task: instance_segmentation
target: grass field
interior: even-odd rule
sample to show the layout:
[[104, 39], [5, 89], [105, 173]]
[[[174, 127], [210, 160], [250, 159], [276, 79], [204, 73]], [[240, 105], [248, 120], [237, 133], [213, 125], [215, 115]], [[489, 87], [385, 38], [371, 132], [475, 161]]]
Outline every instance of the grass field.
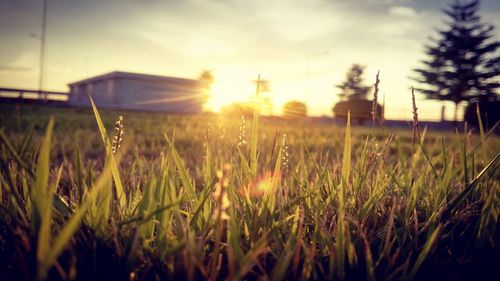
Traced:
[[[244, 119], [214, 115], [194, 116], [172, 116], [160, 114], [0, 105], [0, 280], [101, 280], [111, 278], [115, 280], [285, 280], [422, 280], [487, 280], [499, 276], [500, 252], [499, 214], [500, 210], [500, 139], [485, 128], [481, 134], [428, 132], [422, 127], [416, 136], [411, 129], [361, 128], [310, 123], [306, 120], [270, 121], [255, 116]], [[124, 122], [115, 124], [121, 114]]]

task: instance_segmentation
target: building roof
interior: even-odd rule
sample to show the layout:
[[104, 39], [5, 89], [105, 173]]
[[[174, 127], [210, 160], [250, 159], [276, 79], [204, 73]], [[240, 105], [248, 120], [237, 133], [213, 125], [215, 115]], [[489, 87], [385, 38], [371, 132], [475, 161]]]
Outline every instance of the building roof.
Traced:
[[166, 82], [178, 84], [183, 84], [187, 86], [196, 86], [199, 80], [174, 77], [155, 75], [127, 72], [115, 71], [112, 72], [96, 76], [85, 79], [68, 84], [70, 87], [72, 86], [91, 83], [94, 83], [99, 81], [115, 79], [121, 79], [138, 80], [154, 82]]

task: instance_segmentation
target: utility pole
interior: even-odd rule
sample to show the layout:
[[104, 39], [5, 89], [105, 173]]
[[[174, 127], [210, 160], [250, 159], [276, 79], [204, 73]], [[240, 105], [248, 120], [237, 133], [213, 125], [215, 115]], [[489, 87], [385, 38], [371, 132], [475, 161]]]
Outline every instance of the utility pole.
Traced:
[[39, 73], [39, 84], [38, 82], [39, 90], [39, 99], [41, 95], [42, 97], [43, 95], [43, 101], [47, 103], [47, 94], [43, 92], [44, 85], [45, 59], [45, 43], [46, 27], [47, 5], [47, 0], [43, 0], [42, 22], [41, 27], [40, 49]]

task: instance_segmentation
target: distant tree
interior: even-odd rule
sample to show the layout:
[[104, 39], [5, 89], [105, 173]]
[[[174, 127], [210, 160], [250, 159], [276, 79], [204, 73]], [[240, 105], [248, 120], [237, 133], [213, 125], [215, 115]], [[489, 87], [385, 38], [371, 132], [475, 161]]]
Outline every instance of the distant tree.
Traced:
[[203, 70], [198, 79], [202, 85], [202, 86], [206, 88], [210, 88], [212, 85], [215, 79], [214, 78], [213, 71], [211, 70]]
[[283, 107], [283, 115], [286, 117], [306, 117], [307, 115], [307, 106], [305, 103], [297, 101], [288, 101]]
[[425, 46], [428, 58], [422, 61], [424, 67], [413, 70], [419, 75], [414, 80], [424, 85], [416, 89], [428, 98], [446, 101], [451, 101], [455, 103], [455, 122], [457, 118], [457, 109], [460, 103], [466, 101], [470, 102], [475, 100], [492, 101], [497, 99], [496, 89], [500, 86], [499, 81], [494, 79], [500, 74], [500, 57], [496, 52], [500, 42], [493, 40], [493, 26], [481, 23], [478, 13], [480, 0], [454, 1], [448, 8], [443, 11], [448, 17], [447, 27], [439, 32], [439, 39], [431, 38], [432, 44]]
[[199, 82], [202, 88], [203, 94], [202, 93], [203, 104], [207, 101], [210, 94], [211, 88], [215, 80], [214, 78], [213, 71], [209, 70], [203, 70], [198, 79]]
[[244, 116], [246, 117], [250, 117], [252, 116], [254, 111], [253, 106], [249, 103], [244, 103], [241, 102], [237, 103], [233, 103], [229, 105], [225, 106], [221, 109], [221, 113], [227, 116], [236, 117]]
[[[367, 120], [372, 119], [372, 101], [367, 99], [368, 93], [372, 87], [364, 85], [363, 78], [364, 66], [357, 64], [353, 64], [346, 74], [346, 80], [342, 83], [335, 86], [341, 90], [339, 96], [344, 100], [335, 104], [335, 105], [332, 109], [336, 118], [346, 118], [350, 111], [350, 115], [353, 119], [357, 119], [359, 124], [362, 125]], [[377, 104], [377, 119], [380, 119], [381, 106]]]
[[335, 86], [341, 90], [339, 95], [342, 99], [355, 100], [365, 100], [371, 87], [363, 84], [363, 78], [364, 66], [357, 64], [353, 64], [349, 70], [346, 75], [346, 80], [340, 84]]

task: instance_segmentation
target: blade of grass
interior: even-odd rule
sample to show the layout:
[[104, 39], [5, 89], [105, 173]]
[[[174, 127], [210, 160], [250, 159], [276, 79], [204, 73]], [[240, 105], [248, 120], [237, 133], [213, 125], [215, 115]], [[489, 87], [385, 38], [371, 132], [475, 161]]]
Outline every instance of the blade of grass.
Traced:
[[21, 158], [16, 151], [8, 139], [3, 132], [3, 130], [0, 130], [0, 139], [4, 144], [16, 162], [33, 178], [35, 178], [35, 174], [30, 168]]
[[179, 172], [181, 179], [181, 180], [187, 191], [189, 197], [195, 198], [195, 189], [189, 177], [189, 175], [182, 159], [179, 155], [173, 144], [173, 140], [172, 142], [169, 137], [165, 134], [163, 135], [166, 139], [169, 146], [170, 147], [174, 162]]
[[425, 260], [429, 255], [432, 250], [433, 247], [437, 241], [437, 240], [442, 228], [442, 225], [439, 225], [430, 236], [426, 242], [422, 250], [418, 256], [417, 260], [410, 273], [408, 276], [408, 280], [410, 281], [414, 279], [420, 268], [420, 267]]
[[158, 208], [154, 210], [150, 213], [146, 215], [142, 214], [125, 220], [118, 223], [119, 226], [130, 224], [130, 223], [139, 221], [139, 224], [142, 224], [152, 219], [157, 215], [173, 207], [177, 206], [181, 203], [185, 201], [187, 201], [182, 198], [181, 198], [176, 201], [172, 203]]
[[47, 126], [44, 138], [39, 151], [36, 169], [35, 184], [31, 192], [32, 207], [32, 221], [35, 233], [39, 233], [43, 225], [47, 218], [45, 217], [51, 210], [51, 205], [47, 205], [48, 201], [52, 202], [52, 196], [48, 196], [48, 186], [50, 163], [49, 164], [50, 156], [50, 145], [54, 123], [54, 119], [51, 118]]
[[[258, 139], [259, 119], [260, 109], [260, 105], [257, 103], [255, 103], [254, 107], [251, 133], [250, 150], [250, 166], [253, 176], [257, 176], [257, 157]], [[260, 93], [260, 76], [259, 74], [258, 79], [256, 85], [256, 97], [258, 97]]]
[[116, 193], [118, 200], [120, 210], [124, 210], [126, 203], [126, 197], [121, 180], [117, 164], [114, 156], [111, 150], [111, 143], [97, 108], [91, 96], [89, 94], [89, 99], [90, 99], [93, 110], [99, 129], [103, 142], [105, 146], [106, 152], [109, 157], [109, 160], [111, 167], [114, 183], [115, 183]]
[[347, 181], [349, 180], [350, 171], [351, 163], [351, 151], [352, 147], [351, 140], [350, 119], [350, 110], [348, 113], [346, 129], [345, 133], [344, 148], [342, 166], [342, 175], [344, 180]]
[[500, 159], [500, 151], [495, 156], [483, 169], [476, 177], [476, 178], [466, 185], [463, 191], [452, 200], [447, 207], [444, 212], [444, 218], [446, 218], [453, 213], [464, 200], [465, 200], [469, 193], [473, 191], [478, 183], [481, 179], [486, 173], [486, 172], [495, 167], [497, 163]]
[[341, 176], [342, 174], [341, 182], [339, 188], [338, 211], [336, 239], [336, 273], [338, 280], [343, 280], [345, 275], [344, 269], [345, 263], [346, 240], [345, 233], [346, 228], [345, 223], [345, 197], [348, 185], [349, 176], [350, 172], [351, 158], [351, 143], [350, 120], [350, 112], [348, 112], [344, 144], [344, 149]]
[[37, 258], [39, 266], [37, 273], [37, 279], [42, 280], [46, 278], [47, 273], [50, 268], [52, 264], [48, 264], [49, 261], [45, 258], [50, 254], [50, 248], [52, 235], [51, 231], [52, 221], [52, 202], [54, 197], [51, 194], [55, 193], [57, 187], [61, 176], [62, 170], [62, 166], [60, 166], [58, 172], [56, 181], [52, 184], [46, 197], [46, 208], [44, 211], [39, 232], [38, 231], [37, 252]]
[[483, 123], [482, 121], [480, 109], [479, 104], [479, 102], [477, 102], [476, 105], [476, 111], [478, 122], [479, 127], [480, 131], [480, 136], [481, 142], [484, 142], [485, 138], [484, 131]]
[[54, 243], [44, 260], [46, 270], [50, 269], [64, 249], [72, 237], [74, 233], [78, 230], [84, 215], [96, 199], [98, 195], [105, 186], [107, 186], [107, 182], [112, 178], [112, 164], [108, 162], [108, 166], [105, 167], [102, 173], [95, 183], [86, 197], [82, 202], [77, 210], [69, 220], [62, 228], [58, 235], [54, 240]]

